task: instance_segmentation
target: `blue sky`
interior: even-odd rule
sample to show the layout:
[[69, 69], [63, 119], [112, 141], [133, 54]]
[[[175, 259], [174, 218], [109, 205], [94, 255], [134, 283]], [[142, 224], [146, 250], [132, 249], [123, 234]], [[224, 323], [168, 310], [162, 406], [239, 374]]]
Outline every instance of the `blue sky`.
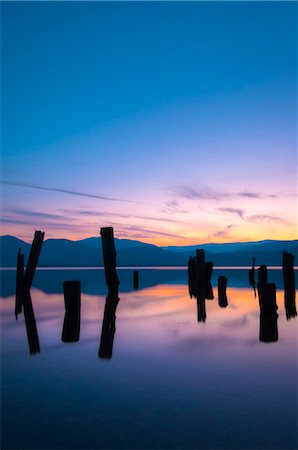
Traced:
[[97, 234], [101, 225], [114, 225], [116, 236], [136, 238], [157, 243], [184, 243], [222, 240], [229, 241], [276, 237], [293, 238], [295, 234], [296, 208], [296, 103], [297, 53], [296, 4], [283, 2], [189, 2], [142, 2], [79, 2], [2, 3], [2, 181], [3, 233], [13, 229], [16, 235], [27, 239], [38, 224], [48, 236], [78, 238]]

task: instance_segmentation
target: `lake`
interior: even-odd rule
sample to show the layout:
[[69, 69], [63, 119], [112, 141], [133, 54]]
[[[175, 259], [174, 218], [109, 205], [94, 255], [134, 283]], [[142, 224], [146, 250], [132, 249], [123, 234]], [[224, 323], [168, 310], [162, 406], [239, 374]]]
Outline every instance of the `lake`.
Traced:
[[[297, 449], [297, 318], [287, 320], [281, 270], [268, 270], [268, 280], [277, 283], [278, 318], [272, 326], [260, 322], [259, 302], [248, 282], [248, 269], [218, 269], [213, 270], [212, 280], [214, 300], [206, 300], [206, 321], [198, 322], [197, 300], [189, 297], [186, 269], [139, 269], [139, 290], [133, 290], [133, 269], [119, 269], [120, 286], [115, 325], [107, 331], [107, 352], [99, 352], [107, 290], [105, 285], [103, 269], [85, 270], [78, 269], [40, 270], [36, 272], [31, 294], [41, 353], [30, 354], [23, 313], [15, 320], [15, 270], [1, 270], [1, 347], [2, 449], [258, 449]], [[81, 280], [81, 311], [80, 340], [74, 343], [61, 342], [65, 308], [63, 292], [63, 280]], [[218, 305], [217, 278], [221, 274], [228, 278], [227, 296], [229, 305], [223, 309]], [[275, 342], [260, 342], [264, 338]]]

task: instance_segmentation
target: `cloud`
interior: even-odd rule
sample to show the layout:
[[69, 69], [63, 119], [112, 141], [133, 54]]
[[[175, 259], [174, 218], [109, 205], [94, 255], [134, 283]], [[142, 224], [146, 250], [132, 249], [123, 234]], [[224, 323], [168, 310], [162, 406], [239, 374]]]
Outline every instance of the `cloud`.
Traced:
[[243, 219], [244, 211], [243, 209], [231, 208], [225, 207], [227, 208], [222, 207], [224, 208], [218, 208], [219, 211], [227, 212], [232, 214], [236, 214], [238, 216], [242, 219]]
[[162, 203], [166, 206], [159, 211], [160, 213], [171, 214], [175, 213], [174, 214], [178, 213], [183, 214], [188, 214], [189, 212], [189, 210], [182, 209], [180, 206], [178, 201], [174, 200], [175, 201], [170, 201], [164, 202]]
[[273, 222], [285, 225], [289, 225], [289, 222], [286, 220], [280, 217], [271, 215], [254, 215], [246, 217], [248, 218], [245, 219], [252, 222]]
[[64, 218], [64, 216], [55, 214], [40, 212], [28, 210], [18, 209], [8, 209], [7, 212], [15, 214], [19, 216], [25, 216], [38, 218], [53, 219], [59, 219]]
[[197, 185], [196, 187], [185, 185], [179, 185], [171, 188], [171, 193], [179, 197], [184, 198], [191, 200], [195, 200], [197, 199], [204, 200], [208, 200], [221, 201], [226, 199], [241, 198], [250, 198], [255, 199], [268, 198], [272, 198], [277, 196], [274, 194], [262, 194], [245, 190], [237, 192], [228, 192], [221, 189], [213, 189], [206, 186]]
[[116, 217], [128, 219], [134, 218], [135, 219], [139, 219], [152, 221], [165, 222], [176, 223], [178, 222], [173, 219], [164, 218], [148, 216], [137, 215], [129, 213], [117, 213], [105, 211], [80, 210], [71, 210], [65, 209], [64, 212], [70, 212], [75, 215], [83, 216], [98, 217]]
[[1, 184], [18, 187], [22, 187], [39, 190], [48, 191], [77, 196], [84, 197], [92, 198], [102, 200], [108, 201], [123, 202], [136, 203], [135, 201], [129, 200], [109, 197], [97, 195], [89, 193], [86, 193], [75, 191], [49, 187], [34, 185], [22, 183], [7, 181], [1, 181]]
[[235, 226], [231, 224], [229, 225], [224, 229], [219, 231], [214, 232], [209, 238], [216, 237], [227, 237], [229, 233], [229, 231]]

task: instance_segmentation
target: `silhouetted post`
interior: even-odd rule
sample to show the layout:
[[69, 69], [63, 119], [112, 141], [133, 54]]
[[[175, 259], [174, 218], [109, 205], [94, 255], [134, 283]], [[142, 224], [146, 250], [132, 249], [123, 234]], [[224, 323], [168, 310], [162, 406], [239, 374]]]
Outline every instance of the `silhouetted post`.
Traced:
[[138, 289], [139, 283], [139, 275], [138, 271], [134, 271], [133, 277], [133, 281], [134, 289]]
[[265, 265], [261, 265], [258, 270], [258, 279], [259, 283], [266, 283], [267, 281], [267, 266]]
[[19, 249], [17, 257], [17, 262], [16, 283], [16, 287], [15, 308], [15, 316], [17, 320], [18, 318], [18, 313], [19, 315], [22, 311], [22, 288], [24, 273], [24, 256]]
[[218, 277], [218, 302], [220, 307], [226, 307], [228, 306], [228, 302], [226, 292], [227, 282], [227, 278], [223, 276], [219, 276], [221, 277]]
[[283, 252], [283, 268], [284, 288], [287, 289], [294, 289], [295, 291], [295, 284], [294, 263], [294, 255], [286, 252]]
[[35, 231], [35, 233], [34, 238], [32, 243], [28, 260], [26, 267], [23, 283], [22, 290], [23, 288], [23, 292], [29, 292], [31, 288], [32, 283], [36, 267], [37, 266], [40, 253], [44, 237], [44, 232], [39, 231]]
[[35, 354], [40, 352], [40, 347], [35, 318], [34, 313], [30, 292], [23, 293], [23, 306], [25, 322], [27, 334], [30, 355]]
[[265, 317], [262, 315], [260, 315], [260, 325], [259, 338], [260, 342], [264, 342], [268, 343], [273, 342], [277, 342], [278, 340], [278, 326], [277, 322], [278, 318], [278, 314], [273, 315], [275, 316], [269, 317]]
[[118, 292], [119, 281], [116, 270], [116, 251], [114, 242], [113, 229], [112, 227], [103, 227], [100, 231], [101, 236], [102, 240], [103, 258], [104, 262], [106, 283], [108, 287], [110, 294], [115, 293], [117, 296]]
[[259, 284], [258, 282], [258, 287], [259, 303], [261, 315], [265, 317], [271, 317], [275, 315], [278, 308], [276, 302], [276, 286], [274, 283], [260, 282]]
[[287, 321], [297, 316], [296, 303], [295, 277], [294, 268], [294, 255], [283, 251], [283, 261], [282, 265], [283, 269], [284, 289], [284, 298]]
[[197, 298], [202, 298], [203, 296], [205, 300], [205, 254], [203, 249], [197, 249], [196, 252], [196, 262], [195, 260], [196, 268], [196, 272], [195, 270], [196, 276], [196, 284]]
[[119, 300], [119, 298], [115, 295], [108, 295], [105, 305], [101, 336], [100, 345], [98, 353], [99, 358], [104, 359], [111, 359], [112, 357], [114, 337], [116, 329], [116, 310]]
[[80, 334], [80, 322], [81, 300], [81, 292], [80, 281], [65, 281], [63, 284], [64, 295], [65, 313], [62, 335], [62, 342], [75, 342], [79, 340]]

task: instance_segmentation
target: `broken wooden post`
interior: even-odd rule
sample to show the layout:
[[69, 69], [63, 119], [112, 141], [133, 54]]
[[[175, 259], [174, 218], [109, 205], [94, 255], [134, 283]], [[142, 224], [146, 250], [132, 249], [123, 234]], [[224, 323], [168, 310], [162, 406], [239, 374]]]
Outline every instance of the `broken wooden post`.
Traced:
[[26, 328], [30, 355], [35, 354], [40, 352], [40, 347], [37, 329], [34, 312], [33, 306], [32, 304], [30, 292], [23, 293], [23, 308]]
[[116, 310], [119, 300], [119, 298], [115, 295], [108, 295], [105, 305], [101, 336], [100, 345], [98, 353], [99, 358], [104, 359], [112, 359], [114, 337], [116, 329], [115, 322], [116, 324]]
[[294, 255], [286, 252], [283, 252], [283, 261], [282, 265], [283, 269], [284, 289], [294, 289], [295, 291], [295, 284], [294, 263]]
[[258, 279], [259, 283], [267, 283], [267, 266], [265, 265], [261, 265], [258, 270]]
[[30, 291], [35, 271], [38, 261], [45, 233], [40, 231], [35, 231], [34, 238], [32, 243], [24, 276], [22, 289], [25, 293]]
[[62, 338], [61, 338], [63, 342], [75, 342], [79, 341], [80, 333], [80, 322], [81, 300], [81, 290], [80, 281], [64, 281], [63, 285], [64, 297], [65, 310], [65, 314], [62, 333]]
[[16, 286], [15, 307], [15, 316], [17, 320], [18, 318], [18, 313], [19, 315], [22, 311], [22, 288], [24, 273], [24, 256], [25, 255], [21, 254], [21, 249], [19, 249], [17, 257], [17, 263], [16, 282]]
[[203, 298], [205, 299], [205, 254], [203, 249], [197, 249], [196, 252], [195, 266], [196, 288], [196, 299]]
[[138, 289], [139, 283], [139, 275], [138, 271], [134, 271], [133, 277], [133, 281], [134, 289]]
[[108, 288], [110, 294], [114, 293], [117, 295], [118, 293], [119, 279], [117, 275], [116, 268], [116, 251], [114, 242], [113, 229], [112, 227], [103, 227], [100, 231], [102, 243], [103, 256], [105, 271], [106, 284]]
[[287, 321], [297, 316], [296, 303], [295, 275], [294, 270], [294, 255], [287, 252], [283, 252], [283, 258], [282, 265], [283, 269], [284, 291], [284, 298]]
[[220, 307], [226, 307], [228, 306], [228, 302], [226, 292], [227, 282], [227, 278], [224, 276], [219, 276], [218, 279], [218, 302]]

